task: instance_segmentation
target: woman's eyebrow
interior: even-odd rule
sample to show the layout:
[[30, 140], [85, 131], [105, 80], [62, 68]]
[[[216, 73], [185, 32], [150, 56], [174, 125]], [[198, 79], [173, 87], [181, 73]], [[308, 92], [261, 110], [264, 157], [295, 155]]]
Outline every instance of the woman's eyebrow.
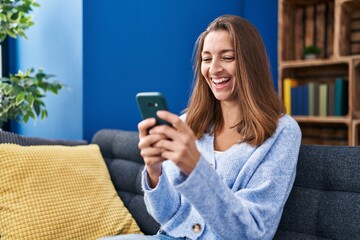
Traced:
[[[234, 49], [224, 49], [219, 52], [221, 54], [229, 52], [234, 52]], [[202, 54], [209, 54], [212, 52], [208, 51], [202, 51]]]

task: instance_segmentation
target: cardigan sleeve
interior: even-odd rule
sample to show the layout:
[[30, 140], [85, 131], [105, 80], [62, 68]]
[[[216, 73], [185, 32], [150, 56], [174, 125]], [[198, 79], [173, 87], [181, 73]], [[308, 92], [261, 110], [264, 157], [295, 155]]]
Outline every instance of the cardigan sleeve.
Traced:
[[200, 214], [215, 235], [225, 239], [264, 239], [271, 239], [275, 233], [280, 220], [284, 205], [290, 193], [295, 177], [297, 160], [300, 146], [301, 134], [298, 124], [290, 124], [281, 129], [256, 150], [247, 161], [249, 166], [242, 169], [248, 177], [243, 179], [246, 183], [242, 188], [234, 190], [228, 187], [214, 169], [210, 167], [206, 160], [202, 157], [193, 171], [186, 179], [175, 186], [175, 189], [185, 196]]
[[[145, 167], [142, 174], [142, 185], [144, 192], [144, 198], [148, 213], [153, 216], [155, 220], [161, 224], [165, 223], [171, 219], [178, 209], [180, 205], [180, 193], [176, 190], [174, 188], [170, 183], [164, 167], [162, 169], [162, 173], [160, 176], [158, 184], [155, 188], [150, 188], [147, 182], [148, 174]], [[168, 161], [162, 164], [169, 164], [170, 162]]]
[[[148, 177], [147, 172], [145, 167], [142, 173], [142, 187], [144, 191], [144, 198], [146, 207], [149, 214], [153, 216], [156, 221], [163, 225], [171, 219], [175, 215], [177, 211], [180, 207], [181, 201], [180, 193], [176, 190], [175, 191], [174, 186], [169, 181], [183, 181], [184, 176], [179, 170], [174, 163], [169, 160], [163, 162], [162, 169], [162, 173], [159, 178], [159, 184], [154, 188], [150, 188], [147, 182]], [[184, 121], [187, 114], [183, 114], [180, 118]], [[168, 172], [169, 174], [165, 173]]]

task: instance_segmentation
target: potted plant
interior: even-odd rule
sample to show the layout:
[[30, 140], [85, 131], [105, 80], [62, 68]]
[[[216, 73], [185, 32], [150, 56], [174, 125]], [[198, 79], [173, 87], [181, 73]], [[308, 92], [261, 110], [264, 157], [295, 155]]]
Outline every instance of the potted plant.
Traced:
[[[46, 74], [42, 69], [36, 71], [32, 68], [24, 72], [19, 70], [17, 74], [9, 74], [9, 77], [4, 77], [0, 78], [0, 130], [4, 124], [10, 120], [22, 121], [26, 123], [31, 118], [35, 119], [40, 116], [43, 119], [48, 116], [48, 113], [43, 99], [49, 91], [55, 94], [57, 94], [59, 90], [63, 88], [62, 84], [58, 82], [52, 82], [48, 80], [55, 75]], [[32, 20], [31, 12], [33, 7], [37, 7], [40, 5], [34, 1], [36, 0], [2, 0], [0, 6], [0, 44], [9, 36], [15, 38], [19, 36], [26, 38], [25, 30], [35, 24]]]
[[306, 46], [303, 50], [303, 55], [304, 59], [314, 59], [318, 58], [321, 53], [321, 49], [318, 47], [314, 45], [309, 45], [311, 46]]
[[34, 74], [34, 69], [29, 69], [25, 74], [21, 70], [16, 74], [10, 74], [10, 78], [2, 78], [0, 81], [0, 127], [9, 120], [21, 120], [26, 123], [31, 118], [36, 119], [37, 116], [41, 116], [41, 120], [48, 116], [45, 104], [42, 98], [44, 98], [46, 92], [50, 91], [56, 94], [63, 87], [61, 83], [55, 82], [49, 82], [48, 79], [54, 76], [46, 74], [41, 70]]

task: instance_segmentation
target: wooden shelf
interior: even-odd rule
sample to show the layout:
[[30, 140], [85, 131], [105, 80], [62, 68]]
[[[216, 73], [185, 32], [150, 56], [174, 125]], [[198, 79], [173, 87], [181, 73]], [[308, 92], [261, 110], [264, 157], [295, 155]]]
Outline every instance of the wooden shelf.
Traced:
[[280, 61], [297, 60], [303, 59], [302, 49], [307, 46], [316, 45], [322, 49], [321, 57], [325, 58], [329, 58], [333, 56], [334, 34], [334, 25], [335, 7], [334, 0], [299, 0], [279, 0], [279, 6], [278, 10], [279, 20], [279, 46], [278, 44], [279, 54], [278, 56]]
[[308, 116], [293, 116], [293, 117], [297, 122], [308, 123], [337, 123], [350, 124], [351, 122], [351, 118], [349, 117], [337, 117], [333, 116], [329, 117]]
[[316, 4], [320, 2], [326, 2], [326, 0], [321, 1], [317, 0], [287, 0], [286, 3], [297, 4], [295, 5], [303, 6]]
[[[340, 57], [342, 58], [332, 59], [325, 59], [305, 60], [293, 60], [283, 61], [281, 64], [281, 68], [294, 68], [292, 67], [300, 68], [304, 67], [321, 66], [325, 66], [341, 64], [343, 63], [348, 64], [354, 58], [350, 57]], [[360, 60], [360, 56], [359, 54], [359, 58]]]
[[360, 145], [360, 120], [354, 120], [352, 124], [352, 141], [351, 145], [355, 146]]
[[[316, 85], [327, 85], [327, 105], [340, 103], [329, 99], [329, 93], [334, 100], [334, 87], [341, 78], [345, 85], [345, 91], [342, 103], [344, 111], [337, 113], [328, 106], [325, 114], [315, 111], [315, 115], [322, 116], [293, 115], [294, 119], [298, 122], [303, 132], [303, 143], [308, 144], [341, 145], [360, 145], [360, 102], [359, 98], [360, 94], [360, 0], [279, 0], [278, 13], [279, 17], [278, 28], [278, 56], [279, 60], [278, 69], [278, 89], [280, 97], [284, 99], [284, 79], [288, 79], [295, 82], [291, 89], [296, 95], [295, 86]], [[303, 48], [311, 45], [315, 45], [321, 48], [322, 52], [317, 59], [307, 60], [303, 59]], [[286, 80], [286, 96], [289, 96], [289, 81]], [[288, 101], [286, 106], [290, 106]]]
[[337, 0], [336, 3], [337, 5], [335, 9], [335, 18], [338, 19], [338, 24], [335, 25], [334, 45], [334, 51], [336, 56], [356, 56], [360, 55], [360, 33], [359, 31], [360, 27], [360, 23], [358, 19], [360, 18], [360, 1], [356, 0]]
[[308, 122], [304, 123], [302, 122], [298, 122], [301, 128], [302, 134], [302, 143], [305, 144], [328, 145], [352, 145], [349, 136], [351, 135], [349, 125], [342, 123], [320, 123]]

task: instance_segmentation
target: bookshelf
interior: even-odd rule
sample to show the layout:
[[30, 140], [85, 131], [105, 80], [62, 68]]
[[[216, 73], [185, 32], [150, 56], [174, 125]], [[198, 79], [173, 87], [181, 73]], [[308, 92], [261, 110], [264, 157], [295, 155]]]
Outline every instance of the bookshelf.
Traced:
[[[278, 85], [279, 94], [287, 107], [288, 111], [298, 122], [301, 128], [303, 136], [303, 144], [338, 145], [360, 145], [360, 55], [360, 0], [279, 0], [278, 39], [278, 56], [279, 60], [278, 69], [279, 74]], [[305, 59], [303, 49], [313, 44], [322, 50], [316, 59]]]

